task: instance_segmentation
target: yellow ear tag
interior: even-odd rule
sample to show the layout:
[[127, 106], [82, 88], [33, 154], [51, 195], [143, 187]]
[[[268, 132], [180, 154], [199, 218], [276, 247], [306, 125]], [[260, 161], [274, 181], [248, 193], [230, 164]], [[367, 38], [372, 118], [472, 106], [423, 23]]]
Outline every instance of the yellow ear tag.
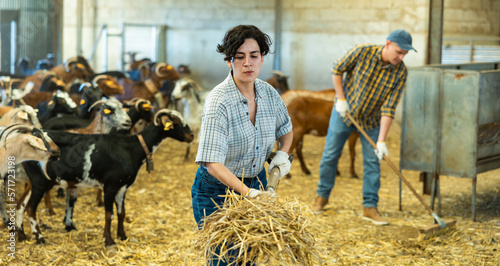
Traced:
[[106, 85], [109, 86], [113, 85], [113, 82], [112, 81], [108, 81], [107, 80]]
[[81, 105], [85, 104], [85, 100], [83, 99], [81, 99], [80, 104]]
[[108, 109], [104, 109], [104, 113], [106, 114], [110, 114], [111, 112], [112, 111]]
[[79, 63], [77, 63], [76, 67], [82, 69], [84, 68], [83, 64]]
[[167, 69], [170, 70], [173, 68], [171, 65], [167, 65]]
[[51, 101], [48, 102], [48, 105], [52, 105], [53, 103], [52, 99]]
[[150, 109], [151, 109], [149, 104], [147, 103], [143, 105], [143, 109], [146, 111], [150, 111]]
[[173, 122], [166, 122], [165, 125], [164, 130], [167, 131], [170, 129], [171, 129], [172, 123]]

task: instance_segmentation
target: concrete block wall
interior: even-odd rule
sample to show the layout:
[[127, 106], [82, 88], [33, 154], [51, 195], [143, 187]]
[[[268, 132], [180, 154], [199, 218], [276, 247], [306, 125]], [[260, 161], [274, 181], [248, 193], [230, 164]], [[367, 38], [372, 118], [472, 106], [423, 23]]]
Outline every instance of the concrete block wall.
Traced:
[[[405, 58], [405, 63], [409, 66], [424, 65], [426, 54], [429, 0], [282, 0], [281, 70], [290, 77], [290, 86], [294, 89], [320, 90], [332, 87], [330, 73], [331, 63], [356, 44], [369, 42], [383, 44], [388, 33], [395, 29], [403, 28], [412, 33], [415, 47], [419, 53], [410, 52]], [[167, 62], [175, 66], [182, 64], [190, 65], [194, 76], [204, 88], [210, 89], [220, 82], [228, 74], [228, 67], [216, 51], [216, 46], [222, 39], [225, 32], [230, 28], [239, 24], [254, 24], [275, 40], [275, 1], [265, 0], [244, 1], [238, 0], [151, 0], [147, 1], [127, 0], [83, 0], [84, 9], [83, 42], [83, 56], [89, 56], [96, 36], [102, 24], [107, 24], [109, 33], [120, 33], [120, 23], [160, 24], [168, 26], [165, 49]], [[445, 21], [444, 34], [469, 35], [480, 32], [486, 36], [500, 36], [499, 24], [500, 0], [445, 0]], [[64, 57], [68, 58], [76, 54], [76, 0], [64, 0]], [[152, 36], [141, 32], [151, 30], [140, 28], [127, 31], [126, 47], [139, 52], [137, 58], [152, 56]], [[120, 42], [118, 37], [109, 37], [108, 42], [108, 70], [118, 69]], [[260, 78], [265, 79], [271, 76], [274, 58], [272, 54], [266, 57]], [[93, 64], [98, 72], [102, 68], [102, 41], [97, 49]]]

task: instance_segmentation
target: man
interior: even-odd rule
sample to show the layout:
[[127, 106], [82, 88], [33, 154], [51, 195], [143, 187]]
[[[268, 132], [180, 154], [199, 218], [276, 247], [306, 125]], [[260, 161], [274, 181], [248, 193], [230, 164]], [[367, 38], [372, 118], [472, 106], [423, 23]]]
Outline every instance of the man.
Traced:
[[364, 173], [363, 178], [363, 219], [368, 220], [378, 225], [388, 225], [387, 219], [382, 218], [377, 208], [379, 198], [378, 193], [380, 186], [380, 162], [384, 155], [389, 156], [385, 140], [395, 114], [395, 110], [405, 84], [407, 75], [407, 70], [402, 60], [409, 50], [413, 50], [411, 34], [404, 30], [395, 30], [388, 36], [385, 45], [373, 45], [365, 44], [357, 46], [335, 62], [332, 68], [332, 78], [336, 93], [336, 101], [335, 106], [332, 110], [324, 151], [320, 165], [320, 177], [317, 190], [317, 197], [313, 205], [313, 211], [317, 213], [321, 212], [326, 204], [334, 186], [338, 160], [344, 145], [349, 136], [356, 128], [346, 116], [348, 111], [373, 140], [377, 140], [377, 150], [373, 148], [364, 136], [360, 135], [362, 147]]

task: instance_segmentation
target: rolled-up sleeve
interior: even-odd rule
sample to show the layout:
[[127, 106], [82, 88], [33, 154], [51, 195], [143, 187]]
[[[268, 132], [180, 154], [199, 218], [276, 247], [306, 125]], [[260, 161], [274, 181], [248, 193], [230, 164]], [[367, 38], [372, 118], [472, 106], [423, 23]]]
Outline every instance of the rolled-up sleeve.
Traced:
[[277, 100], [276, 98], [277, 107], [276, 128], [276, 139], [278, 139], [282, 136], [292, 131], [292, 125], [288, 110], [285, 104], [279, 96]]

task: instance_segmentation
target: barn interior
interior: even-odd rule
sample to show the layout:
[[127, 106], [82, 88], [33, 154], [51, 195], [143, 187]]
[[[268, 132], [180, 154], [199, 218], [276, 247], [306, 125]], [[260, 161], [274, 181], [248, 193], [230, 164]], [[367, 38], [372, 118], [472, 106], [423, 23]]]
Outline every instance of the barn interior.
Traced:
[[[96, 84], [109, 84], [104, 96], [116, 95], [122, 103], [136, 99], [131, 106], [148, 104], [177, 109], [195, 129], [195, 140], [191, 145], [171, 139], [164, 140], [154, 154], [154, 171], [142, 165], [135, 183], [127, 192], [125, 228], [129, 239], [121, 241], [116, 235], [116, 219], [112, 220], [111, 232], [117, 244], [107, 248], [103, 241], [104, 210], [95, 200], [96, 188], [81, 189], [74, 210], [75, 230], [68, 232], [62, 222], [67, 199], [59, 196], [56, 188], [50, 190], [54, 213], [50, 212], [42, 201], [38, 206], [38, 219], [46, 244], [39, 244], [32, 236], [28, 214], [23, 219], [28, 240], [21, 241], [13, 237], [8, 225], [2, 229], [0, 264], [8, 265], [204, 265], [205, 261], [192, 249], [199, 230], [193, 217], [190, 192], [196, 172], [197, 122], [200, 118], [202, 105], [196, 105], [189, 99], [174, 101], [173, 90], [176, 85], [190, 87], [197, 98], [204, 97], [228, 75], [229, 68], [216, 49], [228, 29], [240, 24], [253, 24], [270, 36], [273, 42], [270, 54], [265, 57], [259, 78], [269, 82], [274, 79], [285, 79], [288, 90], [319, 92], [333, 88], [331, 76], [332, 63], [359, 43], [384, 44], [389, 32], [403, 28], [412, 34], [414, 51], [403, 58], [408, 70], [408, 81], [386, 141], [391, 160], [430, 206], [442, 217], [455, 219], [458, 223], [445, 234], [426, 239], [419, 237], [417, 229], [434, 220], [385, 162], [381, 162], [380, 213], [391, 222], [388, 226], [377, 227], [361, 219], [363, 172], [361, 143], [355, 143], [353, 164], [347, 144], [339, 161], [339, 175], [329, 203], [323, 213], [309, 215], [310, 228], [319, 246], [325, 249], [322, 260], [313, 265], [500, 265], [500, 0], [364, 0], [272, 0], [237, 1], [167, 0], [142, 1], [122, 0], [0, 0], [0, 86], [2, 90], [2, 108], [26, 97], [37, 86], [25, 81], [28, 76], [37, 75], [56, 66], [70, 66], [79, 57], [85, 59], [92, 73], [127, 77], [158, 74], [168, 80], [169, 94], [148, 93], [143, 102], [120, 92], [121, 85], [105, 76], [92, 75], [88, 85], [77, 84], [79, 89]], [[306, 204], [313, 204], [319, 177], [319, 167], [326, 137], [311, 133], [303, 136], [302, 154], [310, 173], [305, 173], [297, 158], [292, 164], [291, 177], [281, 180], [277, 195], [281, 198], [294, 198]], [[16, 202], [24, 194], [26, 182], [20, 180], [13, 189]], [[272, 260], [258, 265], [285, 265], [278, 260]], [[351, 164], [359, 178], [351, 178]], [[76, 81], [85, 80], [85, 76], [76, 77]]]

